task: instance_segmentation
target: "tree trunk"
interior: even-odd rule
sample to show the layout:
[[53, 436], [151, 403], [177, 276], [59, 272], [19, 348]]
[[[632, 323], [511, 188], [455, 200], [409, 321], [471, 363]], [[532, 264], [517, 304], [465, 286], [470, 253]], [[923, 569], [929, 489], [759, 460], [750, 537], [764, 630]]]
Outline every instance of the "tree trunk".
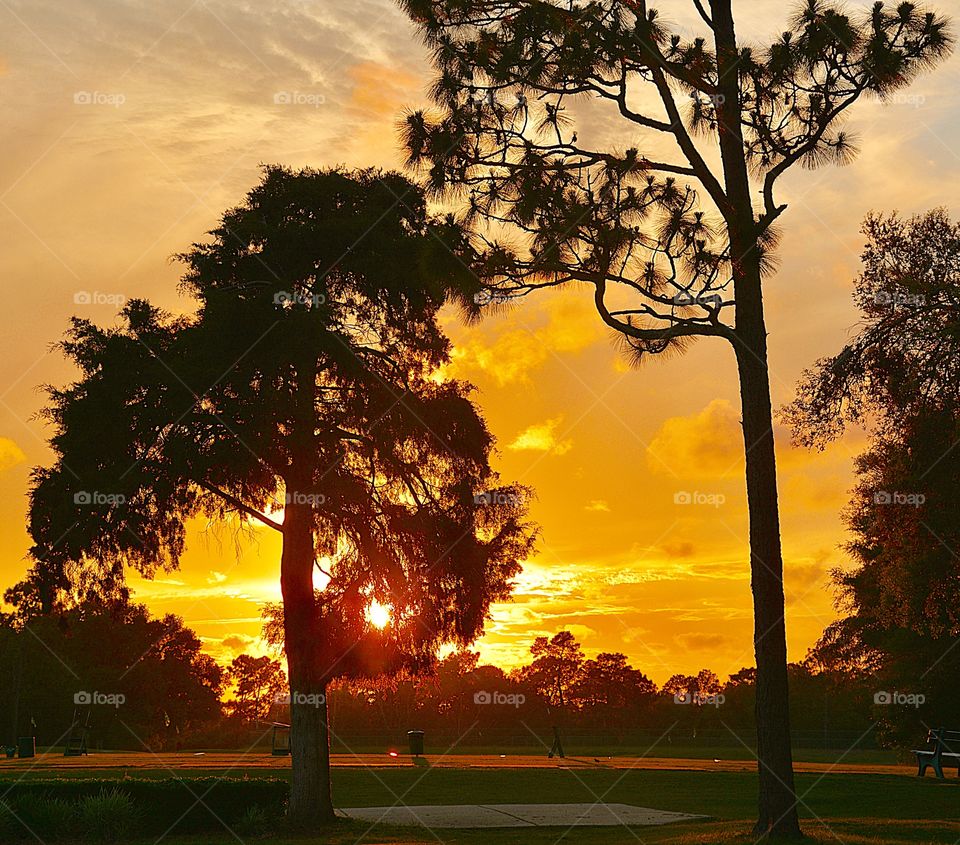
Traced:
[[794, 787], [790, 734], [784, 591], [771, 404], [764, 337], [759, 349], [738, 346], [737, 356], [740, 375], [744, 442], [746, 453], [746, 480], [750, 528], [751, 582], [754, 604], [754, 638], [757, 668], [756, 691], [757, 753], [760, 784], [758, 818], [754, 832], [758, 835], [769, 833], [786, 838], [801, 838]]
[[291, 734], [292, 780], [288, 816], [291, 826], [297, 829], [309, 831], [335, 820], [332, 798], [328, 714], [324, 687], [317, 685], [311, 693], [294, 690], [291, 684]]
[[745, 453], [757, 673], [756, 692], [757, 751], [760, 786], [756, 835], [768, 833], [785, 838], [801, 838], [795, 798], [790, 735], [783, 573], [771, 405], [757, 225], [754, 212], [742, 130], [743, 108], [740, 99], [740, 53], [735, 32], [731, 0], [710, 0], [718, 63], [717, 130], [728, 206], [721, 208], [729, 233], [736, 316], [734, 343], [739, 371]]
[[290, 503], [285, 508], [281, 565], [281, 584], [284, 607], [284, 630], [290, 688], [292, 777], [288, 817], [291, 827], [308, 832], [335, 819], [331, 790], [329, 735], [326, 699], [326, 685], [318, 656], [322, 651], [322, 644], [318, 640], [318, 620], [313, 587], [314, 552], [313, 515], [309, 505]]

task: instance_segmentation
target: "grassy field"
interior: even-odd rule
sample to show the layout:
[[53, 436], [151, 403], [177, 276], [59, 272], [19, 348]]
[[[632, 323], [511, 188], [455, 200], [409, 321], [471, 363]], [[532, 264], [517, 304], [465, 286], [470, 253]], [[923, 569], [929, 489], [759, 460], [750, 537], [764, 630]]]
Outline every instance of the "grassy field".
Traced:
[[[429, 831], [416, 832], [412, 830], [343, 823], [321, 836], [307, 838], [282, 836], [271, 836], [256, 840], [245, 838], [245, 842], [258, 842], [264, 845], [314, 845], [433, 845], [631, 845], [635, 842], [644, 845], [755, 845], [757, 840], [749, 834], [750, 821], [746, 820], [731, 822], [710, 821], [693, 825], [673, 825], [657, 828], [579, 828], [571, 830], [552, 828], [526, 828], [521, 830]], [[954, 845], [960, 836], [959, 824], [883, 822], [871, 819], [804, 823], [804, 832], [810, 845]], [[222, 838], [208, 835], [196, 838], [173, 838], [163, 841], [169, 845], [226, 845], [238, 840], [226, 833]]]
[[[754, 808], [757, 780], [755, 773], [680, 770], [453, 768], [423, 766], [400, 768], [341, 768], [334, 771], [336, 805], [347, 807], [438, 804], [549, 803], [595, 802], [622, 803], [709, 816], [709, 821], [658, 828], [579, 828], [569, 831], [558, 828], [467, 831], [439, 830], [435, 833], [347, 822], [310, 841], [342, 845], [353, 843], [461, 843], [465, 845], [580, 843], [587, 845], [618, 845], [625, 842], [692, 844], [753, 841], [746, 834]], [[960, 780], [919, 779], [906, 774], [809, 773], [797, 774], [797, 787], [806, 829], [814, 841], [841, 843], [956, 843], [960, 838]], [[179, 845], [226, 845], [238, 840], [226, 829], [222, 835], [197, 838], [171, 837], [163, 841]], [[305, 841], [278, 834], [255, 839], [268, 845]], [[122, 777], [121, 770], [99, 770], [95, 777]], [[63, 773], [71, 777], [92, 776], [92, 771], [74, 770]], [[15, 779], [14, 771], [6, 770], [2, 780]]]

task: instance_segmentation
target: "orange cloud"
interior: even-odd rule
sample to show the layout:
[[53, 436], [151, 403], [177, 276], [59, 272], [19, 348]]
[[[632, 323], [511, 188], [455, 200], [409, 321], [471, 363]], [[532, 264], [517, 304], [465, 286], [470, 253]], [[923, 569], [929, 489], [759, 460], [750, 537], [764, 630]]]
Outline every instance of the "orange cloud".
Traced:
[[604, 500], [594, 500], [585, 505], [585, 510], [592, 512], [610, 512], [610, 505]]
[[692, 416], [669, 418], [662, 425], [647, 448], [649, 465], [654, 471], [672, 474], [681, 478], [727, 478], [741, 473], [743, 462], [743, 444], [738, 413], [727, 400], [716, 399], [700, 412]]
[[532, 425], [523, 430], [506, 448], [517, 451], [537, 451], [559, 455], [566, 454], [573, 446], [573, 441], [569, 439], [558, 440], [556, 430], [562, 421], [562, 415], [540, 423]]
[[4, 437], [0, 437], [0, 472], [8, 469], [26, 460], [26, 456], [17, 444], [11, 439]]
[[387, 116], [395, 119], [405, 104], [415, 100], [422, 82], [419, 78], [395, 66], [387, 66], [374, 61], [362, 61], [350, 67], [348, 74], [353, 84], [348, 104], [365, 112], [371, 117]]
[[451, 375], [470, 377], [479, 370], [491, 375], [499, 386], [528, 382], [543, 365], [568, 353], [576, 353], [606, 339], [606, 335], [589, 299], [573, 290], [557, 292], [492, 315], [489, 319], [468, 333], [459, 332], [448, 369]]

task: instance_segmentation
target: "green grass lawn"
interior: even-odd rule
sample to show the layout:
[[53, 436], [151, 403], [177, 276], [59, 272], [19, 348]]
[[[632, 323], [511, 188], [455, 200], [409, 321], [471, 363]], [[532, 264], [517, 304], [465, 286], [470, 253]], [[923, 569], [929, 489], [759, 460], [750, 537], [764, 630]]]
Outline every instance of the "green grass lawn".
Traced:
[[[756, 845], [756, 839], [749, 834], [750, 821], [745, 819], [734, 822], [705, 822], [694, 825], [669, 825], [657, 828], [579, 828], [571, 830], [556, 828], [535, 828], [467, 831], [439, 830], [433, 832], [344, 823], [321, 835], [310, 837], [271, 836], [255, 839], [244, 837], [244, 842], [258, 842], [262, 845], [373, 845], [633, 845]], [[871, 819], [832, 821], [828, 823], [807, 822], [803, 825], [808, 845], [955, 845], [960, 834], [960, 824], [882, 822]], [[169, 845], [225, 845], [238, 841], [226, 833], [223, 837], [206, 835], [201, 838], [174, 838], [164, 841]]]
[[[709, 822], [634, 829], [637, 841], [648, 843], [735, 843], [752, 841], [747, 835], [756, 800], [757, 778], [753, 773], [655, 770], [463, 769], [429, 768], [342, 768], [334, 770], [335, 800], [338, 806], [360, 806], [444, 804], [609, 802], [630, 804], [710, 816]], [[960, 838], [960, 781], [885, 774], [832, 774], [797, 774], [797, 789], [803, 803], [801, 814], [814, 841], [840, 843], [956, 843]], [[512, 842], [545, 845], [560, 842], [612, 845], [634, 842], [634, 835], [622, 828], [537, 829], [428, 832], [349, 822], [307, 841], [337, 845], [356, 843], [462, 843], [466, 845], [505, 845]], [[222, 836], [172, 837], [164, 841], [181, 845], [224, 845], [238, 841], [225, 830]], [[303, 842], [278, 834], [254, 839], [267, 845]], [[96, 777], [122, 776], [120, 772], [99, 770]], [[71, 770], [62, 774], [72, 777], [91, 774]]]

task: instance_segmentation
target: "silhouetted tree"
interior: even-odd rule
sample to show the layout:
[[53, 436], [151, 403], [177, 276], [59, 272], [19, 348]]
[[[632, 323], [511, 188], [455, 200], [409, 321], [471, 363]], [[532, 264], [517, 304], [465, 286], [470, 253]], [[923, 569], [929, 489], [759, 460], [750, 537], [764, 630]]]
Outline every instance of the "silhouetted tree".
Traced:
[[568, 631], [560, 631], [551, 638], [537, 637], [529, 649], [535, 660], [518, 674], [519, 679], [533, 685], [546, 699], [550, 705], [562, 708], [570, 703], [570, 691], [580, 679], [584, 663], [584, 655], [581, 647], [572, 633]]
[[[526, 492], [519, 487], [499, 487], [488, 460], [494, 442], [463, 383], [433, 378], [450, 349], [435, 317], [446, 300], [468, 300], [477, 283], [453, 254], [464, 247], [456, 225], [428, 217], [422, 193], [399, 175], [374, 172], [289, 171], [271, 166], [243, 204], [225, 215], [209, 240], [179, 258], [188, 265], [182, 288], [199, 301], [198, 313], [174, 319], [141, 300], [126, 304], [119, 327], [104, 329], [78, 318], [60, 348], [82, 372], [79, 381], [49, 392], [55, 464], [35, 472], [29, 521], [38, 565], [65, 585], [70, 561], [94, 562], [113, 578], [117, 564], [134, 566], [145, 575], [178, 565], [190, 517], [265, 527], [282, 535], [280, 579], [291, 704], [292, 785], [289, 814], [294, 825], [307, 827], [333, 818], [325, 689], [333, 678], [429, 662], [441, 642], [467, 643], [480, 634], [491, 602], [504, 598], [532, 539], [524, 520]], [[391, 607], [391, 623], [381, 630], [371, 624], [366, 612], [373, 601]]]
[[721, 684], [719, 678], [712, 670], [704, 669], [695, 675], [674, 674], [663, 686], [663, 693], [676, 696], [698, 706], [702, 705], [708, 697], [716, 695], [721, 692]]
[[193, 733], [221, 718], [222, 670], [210, 656], [202, 652], [200, 639], [176, 616], [152, 617], [144, 605], [90, 601], [61, 609], [57, 615], [35, 614], [11, 627], [0, 628], [0, 670], [5, 681], [0, 686], [0, 709], [4, 714], [2, 732], [12, 740], [27, 733], [32, 720], [40, 744], [63, 745], [76, 708], [89, 713], [92, 743], [133, 750], [176, 748]]
[[[889, 9], [879, 2], [857, 18], [822, 0], [806, 0], [792, 17], [789, 30], [771, 44], [746, 48], [736, 38], [732, 0], [692, 1], [703, 23], [703, 35], [689, 39], [673, 31], [644, 0], [573, 1], [561, 4], [536, 0], [399, 0], [430, 46], [437, 74], [432, 96], [440, 113], [413, 112], [402, 124], [410, 165], [424, 172], [431, 189], [463, 198], [478, 248], [473, 267], [491, 288], [480, 302], [496, 302], [575, 281], [588, 286], [601, 319], [637, 357], [683, 348], [697, 336], [729, 341], [737, 359], [742, 403], [755, 620], [760, 791], [757, 831], [798, 837], [790, 745], [781, 548], [762, 286], [778, 238], [774, 225], [787, 207], [777, 200], [778, 180], [793, 167], [847, 162], [856, 150], [840, 123], [851, 105], [865, 93], [888, 96], [947, 54], [950, 42], [943, 19], [908, 2]], [[624, 129], [649, 147], [597, 148], [578, 136], [571, 108], [579, 97], [622, 118]], [[656, 135], [676, 143], [671, 153], [650, 142]]]
[[583, 664], [579, 680], [573, 691], [573, 697], [582, 706], [597, 706], [626, 708], [636, 704], [641, 697], [655, 695], [656, 685], [641, 672], [629, 665], [626, 654], [601, 652], [593, 659], [586, 660]]
[[812, 655], [818, 662], [874, 676], [877, 692], [925, 696], [923, 707], [880, 706], [876, 715], [890, 734], [902, 737], [919, 733], [923, 721], [952, 723], [956, 717], [951, 688], [960, 666], [953, 647], [960, 632], [960, 570], [955, 550], [960, 546], [960, 403], [960, 229], [941, 209], [908, 219], [872, 215], [864, 225], [863, 271], [855, 283], [855, 299], [864, 317], [859, 332], [837, 356], [821, 360], [801, 378], [796, 400], [783, 412], [800, 443], [820, 449], [852, 423], [866, 425], [872, 444], [854, 463], [858, 481], [844, 517], [853, 537], [845, 547], [855, 567], [834, 571], [843, 618], [827, 628]]
[[279, 662], [267, 656], [255, 657], [248, 654], [242, 654], [234, 658], [225, 672], [225, 679], [235, 687], [235, 698], [227, 704], [233, 715], [243, 721], [251, 722], [267, 718], [272, 705], [287, 685], [287, 679]]
[[818, 361], [800, 380], [795, 401], [782, 412], [799, 444], [820, 449], [841, 434], [847, 424], [864, 424], [878, 437], [896, 439], [903, 420], [927, 412], [960, 407], [960, 224], [952, 222], [944, 209], [939, 209], [906, 219], [897, 216], [869, 215], [861, 229], [867, 240], [862, 256], [862, 271], [855, 282], [854, 299], [862, 314], [857, 335], [837, 355]]

